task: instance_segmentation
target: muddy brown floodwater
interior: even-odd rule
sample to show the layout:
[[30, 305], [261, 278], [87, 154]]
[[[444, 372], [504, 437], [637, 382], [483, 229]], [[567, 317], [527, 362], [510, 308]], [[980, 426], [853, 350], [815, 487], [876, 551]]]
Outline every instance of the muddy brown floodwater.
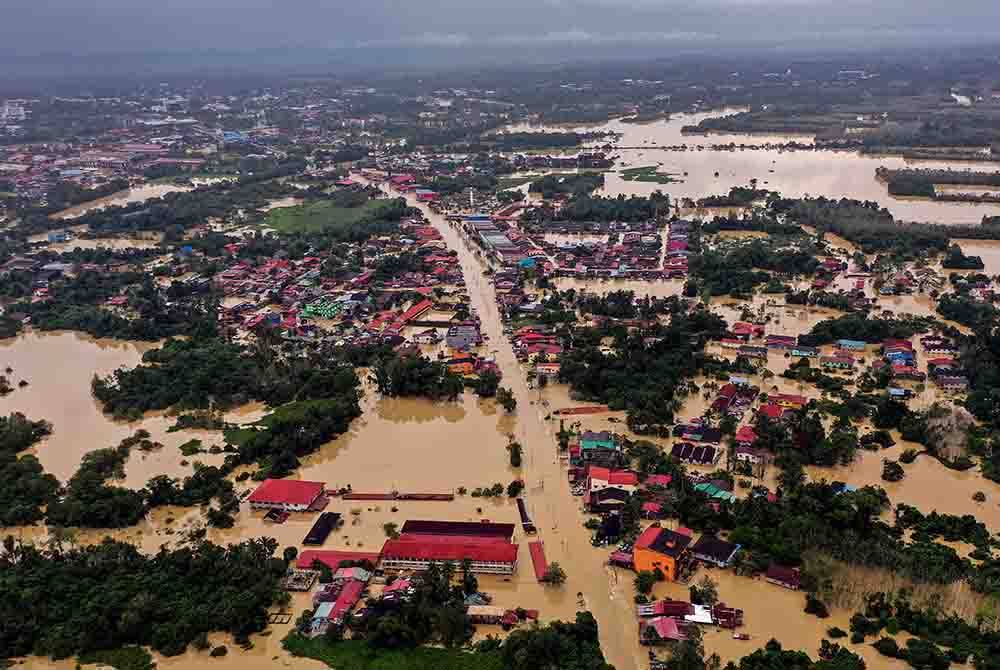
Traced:
[[[45, 470], [64, 482], [75, 472], [83, 455], [92, 450], [113, 446], [139, 429], [149, 430], [152, 440], [163, 443], [163, 448], [148, 452], [133, 451], [125, 467], [125, 487], [140, 488], [154, 475], [167, 474], [175, 477], [191, 474], [191, 467], [179, 465], [184, 458], [176, 447], [191, 439], [201, 439], [206, 449], [213, 444], [222, 444], [221, 432], [189, 430], [167, 433], [175, 419], [159, 413], [151, 413], [141, 421], [115, 421], [102, 412], [100, 404], [90, 393], [90, 383], [95, 374], [104, 376], [121, 367], [133, 367], [140, 362], [142, 354], [157, 344], [98, 339], [76, 332], [43, 332], [29, 331], [15, 338], [0, 341], [0, 369], [11, 367], [13, 371], [8, 376], [16, 390], [0, 399], [0, 413], [21, 412], [33, 420], [45, 419], [53, 424], [53, 433], [32, 449]], [[250, 405], [227, 414], [227, 421], [240, 422], [256, 420], [263, 412], [259, 405]], [[187, 459], [208, 464], [220, 464], [224, 456], [205, 453]], [[29, 382], [28, 386], [17, 389], [17, 383], [22, 379]]]
[[[793, 141], [803, 144], [811, 144], [810, 136], [717, 133], [704, 135], [683, 135], [680, 130], [686, 125], [695, 125], [702, 120], [737, 113], [743, 109], [724, 109], [707, 112], [674, 114], [670, 119], [646, 123], [627, 123], [617, 120], [594, 126], [575, 126], [571, 129], [586, 131], [612, 131], [622, 135], [614, 144], [629, 148], [612, 150], [620, 157], [614, 169], [606, 174], [605, 185], [598, 193], [614, 196], [621, 194], [647, 196], [657, 189], [676, 198], [697, 198], [726, 193], [734, 186], [744, 186], [756, 178], [760, 187], [778, 191], [786, 197], [823, 196], [838, 199], [843, 197], [876, 201], [890, 210], [899, 220], [978, 224], [984, 215], [1000, 215], [1000, 204], [934, 202], [926, 199], [902, 199], [889, 196], [886, 185], [876, 180], [875, 171], [880, 165], [894, 170], [909, 167], [953, 169], [956, 164], [940, 161], [909, 161], [897, 156], [871, 156], [852, 151], [783, 150], [776, 148], [713, 150], [708, 147], [733, 144], [759, 146]], [[622, 168], [656, 166], [660, 173], [673, 173], [680, 182], [664, 184], [624, 180], [619, 173]], [[960, 168], [993, 172], [997, 164], [962, 162]], [[566, 131], [566, 126], [550, 127], [521, 125], [510, 129]], [[686, 145], [687, 150], [677, 151], [653, 148]], [[595, 145], [606, 145], [607, 139], [600, 139]]]
[[52, 214], [49, 218], [56, 219], [72, 219], [77, 218], [89, 212], [103, 209], [110, 206], [123, 206], [134, 203], [141, 202], [154, 198], [158, 198], [172, 192], [193, 190], [189, 187], [177, 184], [157, 184], [153, 183], [127, 189], [108, 196], [83, 203]]

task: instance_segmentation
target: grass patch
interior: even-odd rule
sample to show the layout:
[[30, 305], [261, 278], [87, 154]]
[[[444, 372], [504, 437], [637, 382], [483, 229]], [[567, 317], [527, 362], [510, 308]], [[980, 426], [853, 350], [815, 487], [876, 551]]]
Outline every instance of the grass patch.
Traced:
[[192, 456], [204, 452], [202, 441], [198, 439], [192, 439], [178, 446], [180, 451], [184, 456]]
[[333, 229], [347, 227], [358, 224], [369, 218], [377, 218], [384, 209], [390, 206], [390, 202], [385, 200], [371, 200], [355, 207], [342, 207], [329, 200], [320, 200], [297, 206], [274, 209], [268, 213], [265, 225], [281, 233], [322, 233]]
[[284, 639], [283, 646], [294, 656], [312, 658], [323, 662], [337, 670], [503, 670], [499, 652], [476, 653], [453, 649], [418, 647], [414, 649], [398, 650], [372, 649], [364, 640], [347, 640], [339, 642], [328, 642], [321, 637], [310, 639], [294, 633]]
[[152, 670], [156, 667], [151, 655], [146, 649], [136, 646], [127, 646], [118, 649], [89, 652], [80, 656], [78, 660], [80, 664], [97, 664], [109, 666], [118, 670]]
[[527, 176], [523, 177], [507, 177], [499, 179], [497, 185], [497, 190], [505, 190], [515, 188], [532, 182], [541, 178], [538, 176]]
[[237, 446], [241, 446], [243, 444], [254, 435], [256, 431], [254, 429], [245, 427], [228, 427], [224, 429], [223, 434], [225, 441], [230, 444]]
[[644, 167], [628, 168], [621, 171], [620, 175], [623, 180], [628, 181], [646, 182], [662, 184], [677, 183], [683, 183], [683, 179], [678, 179], [677, 173], [659, 173], [657, 166], [646, 166]]

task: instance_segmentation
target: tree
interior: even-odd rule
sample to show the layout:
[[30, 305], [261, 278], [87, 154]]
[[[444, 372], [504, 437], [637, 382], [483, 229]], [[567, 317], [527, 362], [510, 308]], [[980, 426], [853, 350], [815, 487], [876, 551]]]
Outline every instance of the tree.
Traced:
[[905, 475], [904, 469], [902, 467], [898, 462], [890, 459], [884, 459], [881, 477], [884, 481], [891, 482], [896, 482], [902, 480]]
[[686, 639], [674, 645], [670, 658], [670, 670], [706, 670], [702, 632], [700, 626], [689, 626], [686, 630]]
[[518, 442], [511, 439], [507, 446], [507, 450], [509, 454], [510, 463], [511, 467], [520, 468], [522, 464], [523, 447]]
[[289, 564], [293, 562], [297, 558], [298, 554], [298, 549], [293, 546], [289, 546], [284, 549], [283, 553], [283, 557], [286, 563]]
[[694, 603], [694, 594], [697, 594], [698, 603], [707, 607], [713, 607], [719, 600], [717, 584], [709, 575], [705, 575], [696, 586], [691, 586], [692, 596], [692, 600]]
[[517, 406], [517, 402], [516, 398], [511, 390], [504, 387], [499, 387], [496, 392], [497, 401], [508, 413], [513, 412]]
[[497, 395], [500, 381], [500, 377], [493, 369], [489, 369], [480, 375], [475, 386], [475, 391], [478, 396], [483, 397], [493, 397]]
[[564, 584], [567, 578], [567, 575], [558, 562], [552, 562], [549, 565], [542, 579], [542, 581], [549, 584], [558, 585]]
[[657, 580], [655, 574], [651, 571], [639, 571], [634, 580], [634, 585], [638, 593], [645, 595], [647, 595], [651, 593]]
[[468, 559], [463, 559], [461, 566], [462, 572], [462, 579], [463, 591], [467, 596], [478, 592], [478, 581], [471, 568], [471, 561]]
[[564, 420], [560, 418], [559, 430], [557, 434], [557, 438], [560, 451], [566, 451], [568, 447], [573, 434], [572, 431], [566, 429]]

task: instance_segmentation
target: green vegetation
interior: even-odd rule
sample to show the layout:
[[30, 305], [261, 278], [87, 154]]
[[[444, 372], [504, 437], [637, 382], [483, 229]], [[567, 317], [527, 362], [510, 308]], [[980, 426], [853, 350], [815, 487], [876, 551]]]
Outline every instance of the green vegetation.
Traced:
[[478, 653], [455, 649], [420, 647], [413, 649], [371, 649], [364, 640], [344, 640], [331, 642], [322, 637], [309, 638], [293, 633], [283, 641], [284, 647], [295, 656], [316, 659], [337, 670], [504, 670], [499, 653], [495, 650], [487, 653]]
[[134, 437], [124, 439], [117, 447], [94, 450], [85, 454], [77, 471], [70, 479], [66, 488], [66, 495], [49, 505], [45, 514], [49, 525], [94, 528], [119, 528], [137, 524], [146, 514], [145, 493], [107, 484], [108, 479], [120, 479], [124, 477], [124, 465], [132, 448], [144, 437], [139, 432]]
[[966, 664], [971, 659], [975, 670], [992, 670], [1000, 666], [997, 655], [1000, 650], [1000, 635], [995, 628], [996, 613], [987, 610], [976, 612], [977, 626], [953, 615], [947, 616], [933, 609], [922, 610], [911, 603], [907, 593], [895, 594], [876, 593], [868, 596], [863, 609], [851, 618], [852, 641], [863, 641], [866, 637], [877, 635], [885, 628], [888, 632], [904, 631], [914, 636], [906, 641], [905, 645], [899, 645], [892, 637], [883, 637], [872, 645], [882, 654], [907, 661], [912, 667], [934, 670], [945, 670], [951, 663]]
[[368, 200], [366, 196], [363, 202], [345, 204], [333, 199], [312, 201], [298, 206], [273, 209], [269, 212], [265, 221], [265, 225], [283, 234], [296, 233], [335, 233], [349, 235], [352, 228], [368, 228], [373, 227], [381, 229], [390, 222], [398, 222], [405, 207], [401, 200]]
[[[466, 636], [472, 632], [460, 623], [465, 619], [464, 608], [451, 613], [449, 604], [437, 612], [428, 609], [435, 601], [434, 590], [441, 597], [446, 590], [452, 598], [462, 597], [463, 586], [433, 586], [424, 579], [419, 583], [417, 596], [397, 613], [377, 612], [363, 633], [366, 639], [340, 640], [331, 635], [311, 639], [293, 632], [282, 643], [293, 655], [318, 659], [339, 670], [536, 670], [540, 668], [567, 670], [612, 670], [605, 661], [599, 645], [597, 622], [589, 612], [580, 612], [573, 623], [555, 621], [544, 626], [516, 629], [503, 640], [490, 636], [478, 642], [469, 651], [456, 648], [452, 642], [444, 641], [445, 648], [421, 647], [420, 630], [425, 629], [460, 628]], [[431, 576], [438, 584], [442, 571], [435, 570]]]
[[568, 149], [577, 147], [587, 140], [604, 136], [600, 133], [552, 132], [507, 132], [489, 136], [485, 139], [493, 144], [494, 150], [502, 152], [521, 151], [532, 149]]
[[[737, 297], [749, 296], [757, 285], [768, 283], [771, 278], [769, 272], [777, 272], [795, 275], [812, 275], [818, 270], [819, 263], [813, 254], [801, 250], [782, 248], [772, 240], [753, 239], [736, 244], [724, 246], [719, 250], [709, 249], [690, 259], [690, 273], [699, 292], [713, 296], [730, 295]], [[686, 296], [692, 291], [686, 290]]]
[[20, 452], [32, 446], [51, 432], [51, 425], [44, 421], [32, 421], [17, 412], [5, 417], [0, 417], [0, 481], [4, 482], [0, 489], [0, 526], [29, 525], [43, 518], [42, 508], [55, 501], [59, 483], [52, 475], [45, 474], [41, 465], [33, 455], [18, 456]]
[[116, 649], [92, 651], [81, 654], [78, 659], [80, 664], [98, 664], [108, 666], [117, 670], [155, 670], [156, 666], [150, 653], [145, 648], [134, 646], [127, 646]]
[[[725, 322], [717, 316], [701, 310], [686, 315], [675, 302], [677, 311], [673, 313], [669, 325], [657, 325], [645, 331], [630, 334], [622, 327], [606, 333], [596, 330], [583, 330], [576, 334], [576, 346], [561, 355], [560, 381], [569, 384], [573, 393], [584, 399], [607, 404], [613, 409], [626, 409], [628, 428], [637, 433], [663, 434], [674, 421], [674, 412], [680, 408], [679, 388], [683, 380], [692, 377], [705, 367], [704, 344], [708, 339], [721, 338], [726, 331]], [[600, 346], [600, 335], [612, 335], [615, 341], [609, 350]]]
[[765, 646], [740, 659], [738, 663], [730, 662], [725, 665], [725, 670], [865, 670], [866, 665], [861, 657], [838, 644], [823, 640], [819, 651], [820, 661], [814, 662], [805, 652], [785, 650], [776, 640], [771, 639]]
[[[97, 653], [107, 660], [109, 651], [132, 645], [148, 646], [168, 656], [183, 653], [189, 644], [204, 633], [223, 631], [233, 634], [238, 642], [245, 642], [250, 634], [266, 628], [267, 610], [279, 597], [278, 583], [285, 571], [285, 562], [273, 557], [278, 543], [272, 539], [258, 539], [224, 547], [205, 542], [175, 550], [162, 549], [149, 557], [130, 544], [106, 540], [100, 544], [72, 550], [43, 550], [7, 539], [0, 559], [0, 618], [18, 625], [0, 627], [0, 648], [4, 657], [34, 654], [60, 658]], [[136, 663], [136, 652], [120, 652]], [[32, 616], [24, 616], [27, 606]]]
[[497, 402], [509, 413], [514, 411], [517, 406], [517, 402], [516, 398], [511, 390], [504, 387], [499, 387], [496, 395], [497, 399]]
[[908, 339], [919, 333], [928, 331], [934, 324], [934, 320], [926, 317], [905, 317], [890, 319], [875, 319], [863, 314], [847, 314], [836, 318], [824, 320], [816, 324], [807, 335], [800, 336], [799, 343], [806, 346], [817, 346], [833, 343], [840, 339], [858, 340], [874, 344], [878, 344], [887, 339]]
[[435, 400], [454, 400], [465, 390], [462, 378], [451, 372], [445, 364], [422, 356], [395, 356], [377, 359], [372, 366], [372, 379], [377, 385], [379, 391], [383, 396], [396, 397], [424, 396]]
[[[215, 305], [211, 300], [175, 301], [169, 303], [148, 273], [129, 272], [123, 273], [105, 273], [85, 271], [74, 277], [58, 279], [50, 285], [50, 299], [36, 302], [26, 301], [14, 305], [10, 309], [30, 315], [34, 327], [43, 330], [77, 330], [99, 337], [149, 341], [171, 336], [193, 334], [211, 325], [215, 316]], [[128, 299], [125, 316], [105, 308], [103, 304], [108, 298], [124, 294]]]
[[119, 370], [104, 378], [95, 377], [92, 384], [93, 395], [105, 405], [105, 410], [117, 417], [136, 418], [148, 410], [226, 408], [258, 399], [274, 406], [291, 401], [333, 397], [358, 383], [352, 369], [336, 360], [325, 358], [283, 358], [279, 360], [265, 350], [249, 350], [213, 335], [182, 340], [169, 339], [162, 347], [144, 353], [142, 364], [130, 370]]
[[765, 189], [759, 189], [752, 187], [732, 187], [727, 195], [722, 195], [710, 196], [699, 199], [696, 203], [701, 207], [746, 207], [751, 205], [756, 201], [761, 200], [767, 197], [770, 192]]
[[531, 182], [529, 191], [533, 193], [540, 193], [544, 199], [551, 199], [561, 194], [586, 195], [603, 186], [605, 178], [603, 173], [595, 172], [581, 172], [583, 173], [557, 174], [551, 174]]
[[679, 175], [675, 173], [664, 173], [658, 172], [658, 166], [647, 166], [641, 167], [626, 168], [619, 173], [622, 179], [626, 181], [632, 181], [661, 184], [678, 183], [683, 183], [683, 179], [678, 179]]
[[[585, 193], [577, 193], [560, 209], [560, 220], [595, 222], [645, 222], [668, 214], [670, 201], [668, 196], [657, 191], [648, 198], [634, 196], [627, 198], [623, 195], [616, 197], [595, 197]], [[543, 208], [534, 208], [526, 213], [526, 224], [536, 223], [544, 225], [552, 219], [552, 210]]]

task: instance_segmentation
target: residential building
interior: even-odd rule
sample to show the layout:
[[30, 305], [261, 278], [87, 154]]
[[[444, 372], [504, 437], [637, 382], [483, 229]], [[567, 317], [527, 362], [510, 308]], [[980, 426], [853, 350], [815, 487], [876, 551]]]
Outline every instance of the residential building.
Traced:
[[652, 571], [659, 569], [668, 581], [676, 581], [687, 558], [687, 551], [691, 541], [690, 535], [680, 533], [654, 525], [646, 529], [636, 541], [633, 551], [633, 561], [636, 571]]
[[690, 548], [691, 554], [697, 559], [723, 568], [728, 566], [740, 548], [739, 544], [730, 543], [715, 536], [706, 534], [701, 536]]

